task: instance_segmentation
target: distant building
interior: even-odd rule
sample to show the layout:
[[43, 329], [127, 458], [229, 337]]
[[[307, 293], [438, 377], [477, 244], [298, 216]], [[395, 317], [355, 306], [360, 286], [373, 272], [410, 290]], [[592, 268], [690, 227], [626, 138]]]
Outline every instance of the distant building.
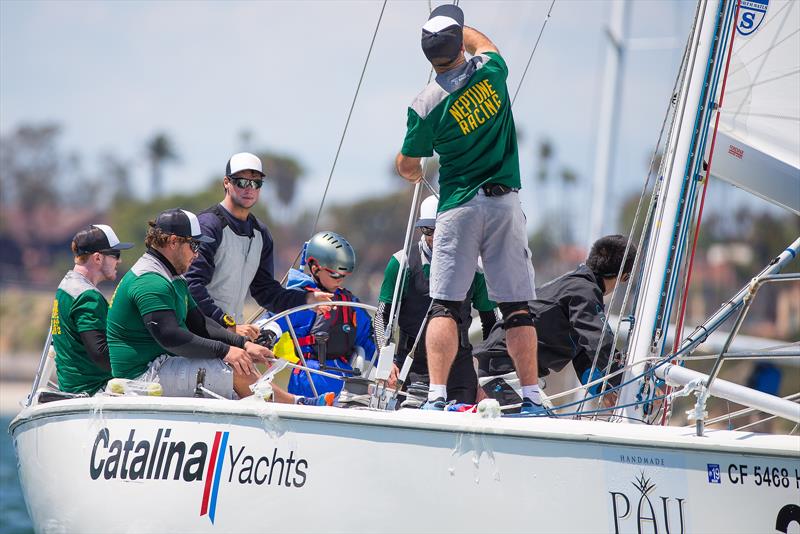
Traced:
[[43, 285], [56, 283], [64, 274], [55, 269], [71, 257], [70, 246], [72, 238], [81, 227], [104, 220], [105, 215], [92, 209], [75, 209], [63, 210], [51, 207], [40, 207], [31, 211], [18, 207], [3, 210], [0, 216], [0, 248], [3, 252], [0, 256], [0, 283]]

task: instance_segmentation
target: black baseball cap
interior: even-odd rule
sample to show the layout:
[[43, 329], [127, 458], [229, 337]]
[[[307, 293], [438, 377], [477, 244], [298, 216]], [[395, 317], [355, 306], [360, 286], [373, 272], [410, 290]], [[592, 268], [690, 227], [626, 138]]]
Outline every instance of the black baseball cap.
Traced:
[[76, 250], [76, 255], [83, 255], [98, 252], [127, 250], [133, 247], [133, 243], [121, 243], [117, 236], [111, 227], [107, 225], [98, 224], [88, 226], [82, 229], [74, 236], [73, 240]]
[[166, 233], [182, 237], [191, 238], [197, 241], [208, 243], [215, 242], [214, 238], [202, 234], [197, 216], [192, 212], [178, 208], [174, 208], [163, 211], [159, 214], [155, 222], [155, 227]]
[[442, 65], [452, 62], [458, 56], [462, 49], [464, 17], [463, 12], [458, 6], [447, 4], [438, 7], [432, 11], [428, 20], [422, 28], [421, 44], [424, 54], [433, 65]]

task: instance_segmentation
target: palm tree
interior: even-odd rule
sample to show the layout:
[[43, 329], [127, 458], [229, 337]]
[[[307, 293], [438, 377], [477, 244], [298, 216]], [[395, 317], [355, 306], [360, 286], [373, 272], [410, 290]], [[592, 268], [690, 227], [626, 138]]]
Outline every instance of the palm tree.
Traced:
[[297, 182], [303, 174], [304, 171], [299, 161], [290, 156], [283, 155], [270, 152], [261, 152], [259, 156], [263, 163], [265, 173], [268, 181], [274, 185], [276, 193], [278, 197], [284, 206], [290, 206], [295, 198]]
[[146, 145], [147, 155], [151, 165], [151, 194], [154, 198], [161, 195], [162, 181], [162, 170], [165, 163], [172, 161], [176, 161], [178, 157], [171, 139], [165, 133], [161, 132], [155, 135]]

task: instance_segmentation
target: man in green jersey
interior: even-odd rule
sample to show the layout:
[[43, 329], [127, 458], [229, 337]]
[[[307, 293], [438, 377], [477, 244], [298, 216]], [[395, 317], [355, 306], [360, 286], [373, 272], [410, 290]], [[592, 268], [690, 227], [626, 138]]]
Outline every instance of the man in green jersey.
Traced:
[[[407, 356], [414, 349], [406, 383], [410, 393], [424, 392], [428, 387], [430, 380], [428, 373], [427, 356], [424, 340], [425, 318], [432, 302], [429, 293], [430, 266], [436, 225], [437, 199], [432, 194], [421, 203], [419, 218], [415, 226], [420, 229], [422, 234], [417, 247], [412, 246], [404, 266], [404, 278], [398, 306], [398, 318], [399, 335], [389, 387], [394, 388], [399, 374]], [[471, 312], [472, 307], [478, 310], [485, 339], [496, 322], [495, 303], [489, 300], [483, 273], [480, 268], [476, 271], [466, 299], [460, 305], [459, 343], [458, 350], [447, 379], [447, 401], [462, 403], [475, 403], [478, 389], [478, 381], [474, 365], [468, 331], [472, 321]], [[387, 264], [380, 292], [378, 308], [375, 317], [379, 339], [383, 345], [382, 336], [388, 323], [403, 254], [402, 250], [394, 254]], [[402, 407], [419, 407], [423, 402], [414, 395], [409, 393]], [[423, 342], [416, 343], [419, 336]]]
[[[195, 214], [179, 208], [163, 211], [150, 225], [145, 240], [147, 251], [122, 279], [112, 299], [108, 319], [108, 340], [113, 377], [159, 382], [166, 396], [192, 396], [198, 384], [226, 398], [233, 398], [234, 390], [239, 397], [250, 396], [249, 387], [259, 376], [253, 362], [265, 362], [273, 355], [270, 350], [226, 329], [203, 315], [189, 292], [184, 275], [198, 252], [200, 243], [214, 240], [203, 234]], [[294, 396], [273, 386], [275, 398], [279, 403], [332, 404], [333, 396], [310, 399]]]
[[111, 371], [106, 334], [106, 322], [108, 303], [97, 287], [101, 281], [115, 281], [120, 260], [120, 251], [131, 248], [132, 243], [121, 243], [111, 227], [97, 224], [81, 229], [72, 240], [71, 247], [74, 257], [74, 268], [67, 272], [57, 289], [52, 309], [51, 328], [56, 355], [55, 359], [59, 388], [64, 392], [93, 394], [104, 387], [111, 376]]
[[[464, 25], [463, 12], [454, 4], [436, 7], [422, 30], [422, 49], [437, 74], [436, 79], [419, 94], [408, 109], [407, 131], [402, 149], [396, 160], [398, 174], [414, 184], [422, 179], [421, 158], [438, 153], [440, 196], [430, 278], [430, 295], [433, 299], [426, 339], [431, 384], [424, 409], [444, 409], [447, 392], [445, 382], [458, 348], [459, 305], [464, 300], [481, 256], [490, 299], [498, 303], [503, 316], [509, 352], [519, 373], [523, 394], [522, 413], [545, 415], [538, 386], [536, 353], [537, 341], [532, 315], [527, 302], [536, 298], [533, 267], [527, 241], [525, 218], [518, 197], [520, 178], [516, 134], [506, 82], [509, 70], [494, 44], [483, 33]], [[465, 49], [472, 56], [468, 61], [464, 55]]]

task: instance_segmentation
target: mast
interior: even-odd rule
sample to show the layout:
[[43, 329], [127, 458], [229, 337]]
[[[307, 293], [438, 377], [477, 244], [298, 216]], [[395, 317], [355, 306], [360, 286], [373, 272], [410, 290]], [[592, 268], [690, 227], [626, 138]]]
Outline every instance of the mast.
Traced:
[[[714, 71], [713, 64], [725, 9], [725, 0], [699, 0], [689, 52], [685, 58], [683, 78], [677, 98], [674, 120], [657, 184], [658, 198], [655, 208], [656, 223], [653, 227], [644, 258], [641, 287], [635, 310], [636, 321], [632, 330], [628, 363], [635, 364], [624, 374], [623, 383], [645, 372], [647, 359], [661, 356], [666, 336], [672, 300], [678, 281], [676, 270], [679, 266], [682, 252], [681, 239], [687, 219], [685, 215], [696, 182], [705, 121], [709, 115], [708, 108]], [[619, 404], [625, 406], [653, 396], [652, 377], [637, 380], [622, 389]], [[621, 408], [626, 421], [645, 422], [645, 413], [642, 405]]]
[[604, 234], [604, 224], [605, 216], [609, 211], [607, 203], [609, 177], [613, 169], [614, 157], [616, 146], [622, 83], [624, 72], [625, 46], [629, 24], [629, 0], [617, 0], [612, 3], [612, 9], [609, 24], [606, 29], [606, 39], [605, 67], [595, 159], [591, 215], [588, 230], [587, 251], [594, 241]]

